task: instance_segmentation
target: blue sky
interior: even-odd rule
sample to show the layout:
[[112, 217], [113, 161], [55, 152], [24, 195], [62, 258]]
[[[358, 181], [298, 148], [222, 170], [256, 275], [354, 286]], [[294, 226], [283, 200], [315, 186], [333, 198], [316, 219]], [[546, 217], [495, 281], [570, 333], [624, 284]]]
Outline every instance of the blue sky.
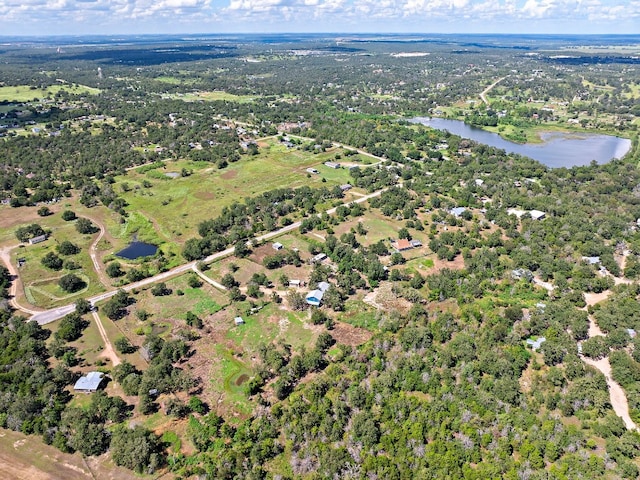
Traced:
[[0, 35], [191, 33], [335, 32], [496, 33], [640, 33], [640, 0], [0, 0]]

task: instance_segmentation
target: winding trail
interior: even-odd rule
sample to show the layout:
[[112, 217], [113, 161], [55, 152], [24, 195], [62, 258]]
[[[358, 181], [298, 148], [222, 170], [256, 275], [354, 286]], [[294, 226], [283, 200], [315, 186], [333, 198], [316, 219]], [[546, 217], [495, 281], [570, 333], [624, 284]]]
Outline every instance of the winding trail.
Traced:
[[[612, 379], [612, 371], [608, 356], [598, 360], [591, 359], [585, 356], [580, 353], [579, 356], [584, 362], [600, 371], [605, 377], [609, 392], [611, 405], [614, 411], [623, 421], [627, 429], [632, 430], [638, 430], [638, 428], [630, 416], [628, 402], [626, 394], [621, 386]], [[585, 294], [585, 300], [587, 305], [582, 310], [586, 311], [589, 306], [592, 306], [605, 300], [612, 294], [610, 289], [600, 293], [591, 293]], [[589, 326], [588, 334], [589, 338], [597, 336], [606, 336], [599, 327], [595, 321], [593, 315], [588, 314]]]
[[[598, 360], [591, 359], [579, 352], [579, 356], [584, 363], [595, 368], [604, 375], [609, 391], [611, 404], [614, 411], [623, 421], [627, 429], [632, 430], [638, 430], [638, 427], [630, 417], [628, 402], [624, 389], [616, 382], [612, 378], [612, 371], [608, 356]], [[586, 306], [580, 309], [587, 312], [589, 307], [608, 299], [611, 294], [611, 290], [607, 290], [599, 293], [588, 293], [584, 294]], [[606, 336], [597, 324], [592, 314], [588, 314], [589, 323], [588, 336], [590, 338], [598, 336]], [[534, 283], [552, 293], [555, 287], [551, 283], [542, 281], [539, 277], [534, 277]], [[623, 277], [613, 277], [615, 285], [632, 283], [632, 281]], [[625, 269], [627, 252], [623, 256], [621, 260], [621, 270]]]

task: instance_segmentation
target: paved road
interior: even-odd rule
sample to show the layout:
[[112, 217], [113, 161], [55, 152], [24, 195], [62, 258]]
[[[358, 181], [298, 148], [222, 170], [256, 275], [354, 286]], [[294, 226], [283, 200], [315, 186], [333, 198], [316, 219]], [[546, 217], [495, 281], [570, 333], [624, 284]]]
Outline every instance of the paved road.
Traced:
[[[191, 270], [197, 270], [196, 265], [198, 261], [192, 261], [156, 275], [122, 287], [123, 290], [128, 291], [141, 288], [159, 282], [164, 281], [172, 277], [180, 275]], [[38, 322], [41, 326], [55, 321], [74, 311], [76, 306], [73, 304], [33, 314], [31, 320]], [[300, 227], [302, 221], [298, 221], [274, 231], [255, 237], [260, 242], [269, 240], [294, 230]], [[206, 263], [211, 263], [231, 255], [234, 253], [234, 247], [230, 247], [225, 250], [213, 254], [202, 260]], [[89, 298], [88, 300], [92, 305], [108, 299], [116, 294], [118, 290], [114, 290], [99, 294]], [[388, 189], [385, 188], [359, 198], [354, 201], [345, 202], [344, 205], [348, 205], [354, 203], [362, 203], [380, 195]], [[333, 207], [325, 212], [330, 215], [334, 213], [338, 207]]]

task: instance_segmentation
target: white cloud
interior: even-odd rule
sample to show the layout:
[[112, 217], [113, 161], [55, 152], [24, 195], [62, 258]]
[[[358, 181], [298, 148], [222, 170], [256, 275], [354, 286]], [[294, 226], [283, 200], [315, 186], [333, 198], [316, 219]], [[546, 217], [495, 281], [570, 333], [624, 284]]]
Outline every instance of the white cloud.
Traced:
[[334, 31], [341, 28], [356, 31], [463, 31], [471, 25], [479, 31], [546, 31], [544, 25], [553, 25], [563, 33], [567, 31], [588, 32], [593, 24], [601, 31], [619, 32], [621, 23], [629, 31], [640, 33], [640, 0], [0, 0], [0, 32], [5, 34], [24, 33], [107, 33], [111, 31], [138, 33], [149, 31], [203, 31], [203, 26], [210, 25], [213, 31], [230, 30], [246, 31], [248, 27], [256, 31], [275, 30], [297, 30]]

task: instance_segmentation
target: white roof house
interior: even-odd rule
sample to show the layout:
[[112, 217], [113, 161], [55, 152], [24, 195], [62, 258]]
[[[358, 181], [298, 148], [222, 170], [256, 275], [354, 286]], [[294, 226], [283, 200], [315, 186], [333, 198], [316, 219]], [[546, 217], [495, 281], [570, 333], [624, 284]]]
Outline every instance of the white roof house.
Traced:
[[242, 317], [235, 317], [234, 320], [234, 324], [237, 325], [243, 325], [245, 323]]
[[276, 242], [272, 244], [272, 248], [275, 250], [281, 250], [283, 247], [282, 243]]
[[456, 208], [452, 208], [449, 212], [456, 217], [460, 217], [467, 209], [464, 207], [454, 207]]
[[531, 338], [527, 339], [526, 343], [531, 346], [534, 351], [538, 350], [541, 346], [546, 340], [546, 338], [544, 337], [538, 337], [536, 341]]
[[88, 393], [97, 391], [104, 378], [104, 373], [95, 371], [88, 373], [84, 376], [77, 380], [74, 386], [74, 391]]
[[529, 212], [533, 220], [540, 220], [545, 218], [546, 217], [546, 213], [542, 211], [533, 209]]

